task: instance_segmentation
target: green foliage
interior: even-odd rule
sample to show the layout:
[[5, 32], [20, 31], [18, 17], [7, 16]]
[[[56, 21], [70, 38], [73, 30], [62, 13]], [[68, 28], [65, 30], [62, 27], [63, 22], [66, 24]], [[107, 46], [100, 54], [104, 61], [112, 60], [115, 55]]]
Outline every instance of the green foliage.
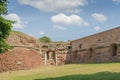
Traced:
[[6, 44], [6, 42], [2, 39], [0, 39], [0, 53], [4, 52], [11, 48], [10, 46]]
[[49, 38], [50, 37], [44, 36], [40, 38], [39, 37], [39, 41], [43, 43], [48, 43], [53, 41]]
[[0, 53], [1, 53], [8, 50], [10, 47], [5, 41], [5, 40], [9, 35], [11, 31], [13, 21], [7, 20], [2, 17], [2, 15], [7, 14], [7, 0], [0, 0]]
[[7, 14], [7, 5], [8, 1], [6, 0], [0, 0], [0, 15], [3, 14]]

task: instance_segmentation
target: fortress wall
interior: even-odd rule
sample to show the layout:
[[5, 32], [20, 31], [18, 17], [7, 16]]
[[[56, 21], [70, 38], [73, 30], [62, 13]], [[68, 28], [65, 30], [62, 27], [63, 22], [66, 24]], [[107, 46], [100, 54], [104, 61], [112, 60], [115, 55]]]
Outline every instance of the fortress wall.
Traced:
[[[71, 50], [70, 48], [68, 55], [71, 56], [67, 61], [69, 62], [70, 61], [72, 63], [83, 63], [87, 62], [85, 63], [92, 62], [109, 62], [120, 61], [120, 27], [113, 29], [99, 33], [86, 37], [79, 39], [71, 41], [70, 46], [71, 46]], [[83, 50], [85, 51], [82, 51]]]
[[113, 29], [99, 33], [97, 33], [97, 34], [86, 37], [79, 39], [75, 40], [71, 42], [73, 52], [75, 50], [79, 50], [80, 48], [79, 47], [81, 44], [81, 49], [87, 49], [91, 47], [106, 46], [110, 46], [110, 44], [115, 43], [120, 43], [120, 27]]
[[5, 53], [0, 54], [0, 72], [10, 71], [17, 70], [32, 69], [33, 68], [40, 67], [42, 64], [41, 54], [39, 53], [35, 50], [24, 48], [22, 48], [18, 47], [20, 48], [15, 48]]

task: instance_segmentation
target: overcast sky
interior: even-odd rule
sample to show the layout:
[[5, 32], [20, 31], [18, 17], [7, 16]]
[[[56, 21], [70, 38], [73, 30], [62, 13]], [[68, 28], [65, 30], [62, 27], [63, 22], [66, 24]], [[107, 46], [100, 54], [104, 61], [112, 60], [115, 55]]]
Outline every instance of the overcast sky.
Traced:
[[72, 40], [80, 38], [93, 34], [120, 26], [120, 0], [9, 0], [8, 9], [8, 15], [4, 16], [6, 18], [11, 20], [15, 20], [18, 22], [14, 24], [13, 25], [13, 29], [19, 31], [21, 31], [30, 35], [38, 38], [44, 36], [48, 36], [53, 39], [51, 40], [58, 41], [63, 41]]

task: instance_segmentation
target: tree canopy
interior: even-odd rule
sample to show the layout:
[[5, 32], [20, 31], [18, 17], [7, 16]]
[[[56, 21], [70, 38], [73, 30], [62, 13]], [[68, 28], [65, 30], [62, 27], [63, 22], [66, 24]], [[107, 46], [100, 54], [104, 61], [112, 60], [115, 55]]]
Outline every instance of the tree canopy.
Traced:
[[43, 43], [47, 43], [52, 42], [51, 38], [47, 37], [48, 36], [44, 36], [40, 38], [39, 37], [39, 41]]
[[6, 19], [2, 17], [2, 15], [6, 15], [7, 13], [7, 5], [8, 1], [6, 0], [0, 0], [0, 53], [1, 53], [8, 50], [10, 47], [5, 41], [5, 40], [9, 35], [11, 31], [13, 21], [7, 20]]

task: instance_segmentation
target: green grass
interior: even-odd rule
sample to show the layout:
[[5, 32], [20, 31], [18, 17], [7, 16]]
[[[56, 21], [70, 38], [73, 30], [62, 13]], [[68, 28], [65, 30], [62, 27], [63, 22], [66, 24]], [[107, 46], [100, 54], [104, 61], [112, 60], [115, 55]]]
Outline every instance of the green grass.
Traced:
[[28, 70], [12, 71], [11, 73], [11, 71], [3, 73], [0, 74], [0, 80], [120, 80], [120, 63], [104, 63], [100, 64], [72, 64], [61, 66], [49, 66], [45, 67], [43, 66], [37, 69]]

